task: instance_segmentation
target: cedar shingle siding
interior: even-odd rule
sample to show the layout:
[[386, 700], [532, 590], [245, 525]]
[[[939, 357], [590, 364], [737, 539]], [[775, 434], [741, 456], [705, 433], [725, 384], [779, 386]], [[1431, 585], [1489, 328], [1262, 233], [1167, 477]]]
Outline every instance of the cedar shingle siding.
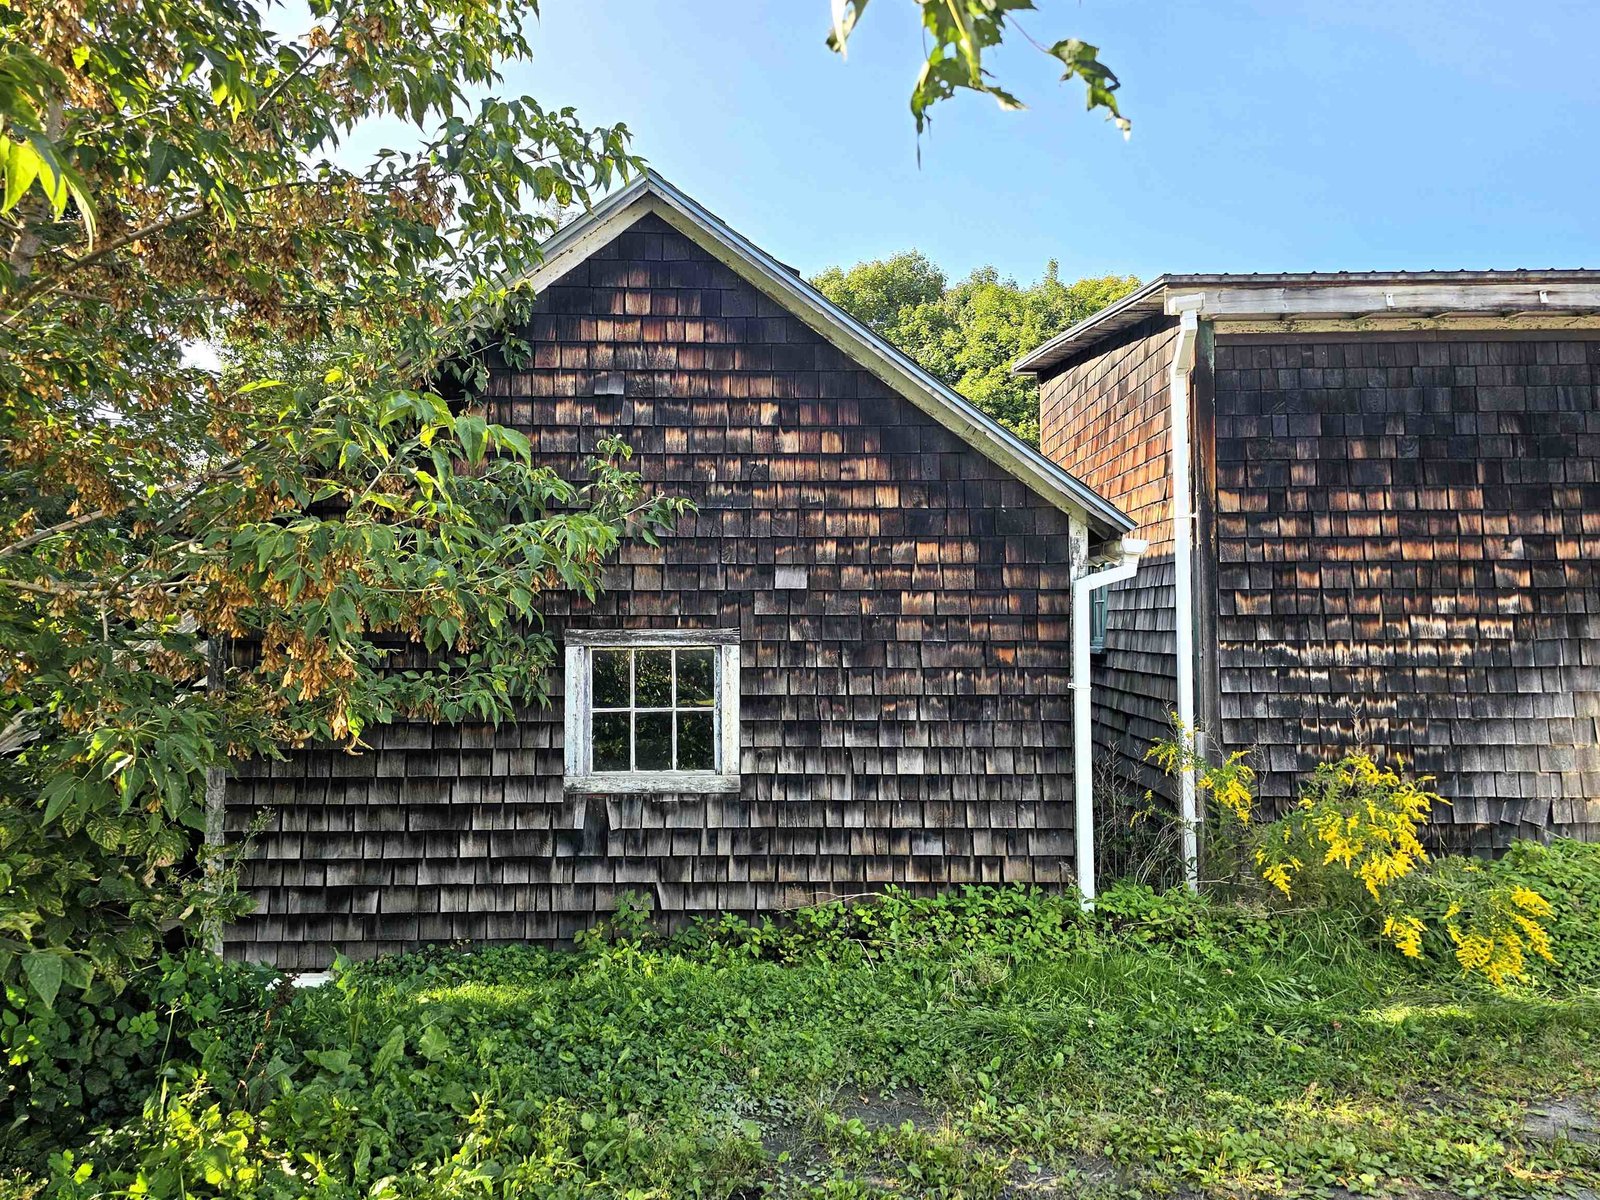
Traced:
[[1291, 794], [1295, 773], [1352, 745], [1384, 748], [1438, 779], [1454, 841], [1489, 847], [1552, 830], [1600, 836], [1600, 341], [1548, 336], [1415, 341], [1356, 336], [1308, 341], [1217, 339], [1215, 367], [1219, 664], [1222, 735], [1228, 747], [1257, 746], [1264, 794], [1280, 801]]
[[1170, 733], [1170, 714], [1175, 706], [1174, 584], [1170, 532], [1170, 479], [1167, 469], [1169, 416], [1166, 383], [1177, 322], [1158, 317], [1132, 328], [1097, 354], [1041, 381], [1041, 450], [1133, 518], [1137, 526], [1133, 535], [1151, 542], [1135, 577], [1109, 589], [1105, 648], [1092, 665], [1096, 760], [1113, 768], [1118, 788], [1137, 797], [1150, 790], [1170, 795], [1171, 782], [1143, 758], [1152, 740]]
[[[647, 481], [700, 504], [661, 548], [626, 547], [597, 606], [551, 597], [550, 629], [580, 628], [739, 628], [742, 654], [741, 793], [721, 796], [564, 796], [561, 700], [498, 728], [407, 723], [369, 731], [372, 749], [358, 757], [318, 748], [247, 770], [228, 790], [228, 825], [236, 835], [262, 806], [274, 813], [242, 880], [259, 908], [228, 935], [227, 953], [295, 968], [325, 966], [335, 946], [356, 957], [450, 939], [558, 941], [589, 925], [626, 889], [647, 892], [672, 919], [722, 910], [752, 913], [903, 883], [922, 892], [949, 883], [1007, 880], [1061, 885], [1071, 872], [1068, 520], [652, 215], [548, 290], [524, 335], [535, 347], [530, 369], [493, 373], [491, 417], [527, 431], [541, 459], [571, 474], [604, 433], [624, 434]], [[626, 396], [591, 395], [600, 374], [623, 373]], [[805, 568], [804, 588], [774, 588], [777, 566]]]
[[[1234, 334], [1216, 332], [1213, 361], [1196, 366], [1195, 463], [1201, 519], [1196, 541], [1197, 708], [1224, 752], [1252, 748], [1264, 796], [1279, 808], [1294, 795], [1299, 774], [1354, 747], [1402, 758], [1412, 771], [1430, 774], [1452, 806], [1436, 813], [1438, 842], [1482, 850], [1502, 849], [1515, 836], [1600, 836], [1600, 341], [1594, 333]], [[1135, 518], [1153, 548], [1133, 587], [1115, 594], [1095, 706], [1097, 753], [1116, 746], [1118, 771], [1147, 787], [1138, 759], [1174, 700], [1165, 374], [1171, 355], [1171, 320], [1155, 316], [1087, 347], [1041, 378], [1043, 445], [1048, 453]]]

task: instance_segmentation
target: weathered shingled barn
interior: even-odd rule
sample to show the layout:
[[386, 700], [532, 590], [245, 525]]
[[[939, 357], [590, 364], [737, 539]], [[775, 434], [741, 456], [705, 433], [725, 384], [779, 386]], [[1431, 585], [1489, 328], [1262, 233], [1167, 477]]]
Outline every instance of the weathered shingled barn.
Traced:
[[1152, 546], [1134, 578], [1106, 592], [1104, 647], [1095, 670], [1097, 751], [1117, 757], [1127, 788], [1161, 787], [1141, 758], [1176, 709], [1219, 751], [1254, 748], [1266, 796], [1286, 801], [1297, 773], [1352, 746], [1370, 748], [1432, 774], [1452, 806], [1441, 814], [1440, 841], [1492, 850], [1515, 836], [1600, 833], [1600, 272], [1512, 272], [1163, 277], [1029, 354], [1016, 368], [1040, 379], [1044, 452], [1125, 509]]
[[603, 435], [623, 434], [646, 481], [700, 506], [659, 549], [630, 545], [610, 571], [599, 603], [558, 599], [546, 614], [566, 653], [557, 704], [501, 726], [397, 724], [372, 732], [366, 754], [314, 748], [243, 772], [227, 789], [227, 825], [237, 835], [262, 808], [273, 814], [242, 880], [258, 908], [227, 935], [226, 952], [291, 968], [325, 967], [336, 948], [356, 957], [446, 940], [549, 941], [571, 937], [629, 889], [649, 893], [668, 918], [719, 911], [752, 913], [900, 884], [924, 890], [966, 882], [1072, 883], [1090, 772], [1075, 769], [1073, 725], [1084, 728], [1088, 655], [1085, 572], [1120, 555], [1130, 520], [1071, 475], [1004, 431], [701, 207], [656, 177], [644, 177], [556, 236], [536, 277], [538, 311], [518, 334], [534, 347], [529, 369], [495, 369], [486, 402], [491, 418], [527, 432], [541, 459], [575, 475]]

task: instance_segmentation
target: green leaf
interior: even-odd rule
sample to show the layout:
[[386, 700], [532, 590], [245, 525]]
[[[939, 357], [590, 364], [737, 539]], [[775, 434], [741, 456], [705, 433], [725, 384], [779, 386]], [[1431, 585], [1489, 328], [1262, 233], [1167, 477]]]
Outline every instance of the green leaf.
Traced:
[[372, 1073], [375, 1078], [386, 1074], [403, 1055], [406, 1041], [403, 1027], [395, 1026], [382, 1046], [374, 1057], [372, 1065]]
[[29, 144], [7, 140], [6, 146], [4, 206], [0, 206], [0, 212], [10, 212], [32, 186], [40, 171], [41, 161], [37, 152]]
[[465, 414], [455, 418], [454, 425], [456, 437], [460, 442], [468, 462], [475, 465], [483, 460], [487, 443], [487, 423], [484, 418], [475, 414]]
[[450, 1044], [448, 1038], [438, 1025], [429, 1025], [418, 1040], [418, 1051], [431, 1062], [437, 1062], [447, 1057], [450, 1052]]
[[855, 26], [870, 0], [832, 0], [832, 24], [827, 43], [829, 47], [843, 58], [846, 54], [848, 40]]
[[27, 141], [38, 157], [38, 182], [50, 202], [53, 213], [58, 217], [64, 213], [69, 199], [77, 203], [90, 246], [94, 243], [96, 226], [94, 210], [88, 196], [86, 183], [77, 172], [58, 158], [52, 143], [39, 134], [30, 134]]
[[146, 184], [152, 187], [159, 185], [167, 176], [173, 165], [173, 147], [165, 141], [157, 139], [151, 143], [149, 162], [147, 167]]
[[23, 972], [29, 984], [47, 1010], [52, 1010], [65, 973], [61, 954], [49, 951], [31, 951], [22, 957]]
[[64, 771], [52, 777], [41, 790], [41, 798], [44, 802], [43, 823], [47, 825], [55, 821], [74, 797], [80, 782], [77, 777]]
[[499, 448], [509, 450], [519, 459], [525, 462], [531, 459], [531, 443], [528, 436], [515, 429], [504, 426], [492, 426], [495, 445]]

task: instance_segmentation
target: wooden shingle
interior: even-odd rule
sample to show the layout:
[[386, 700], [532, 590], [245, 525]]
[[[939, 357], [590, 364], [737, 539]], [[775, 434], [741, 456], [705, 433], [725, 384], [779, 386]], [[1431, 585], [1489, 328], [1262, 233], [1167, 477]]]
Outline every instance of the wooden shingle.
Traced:
[[[287, 764], [242, 772], [229, 789], [230, 831], [266, 802], [280, 814], [242, 878], [258, 909], [228, 934], [227, 953], [295, 968], [326, 966], [334, 945], [356, 957], [430, 941], [560, 941], [596, 921], [625, 889], [648, 893], [670, 923], [725, 909], [749, 914], [902, 883], [926, 892], [965, 882], [1038, 881], [1059, 887], [1072, 877], [1067, 519], [656, 217], [647, 217], [543, 297], [522, 335], [534, 346], [531, 366], [491, 370], [489, 416], [528, 432], [541, 462], [575, 479], [603, 436], [624, 436], [647, 483], [700, 505], [659, 548], [627, 545], [606, 572], [606, 592], [595, 604], [554, 593], [543, 607], [554, 637], [571, 628], [740, 628], [742, 792], [722, 797], [564, 796], [560, 680], [550, 709], [530, 709], [502, 729], [404, 724], [382, 729], [359, 761], [322, 748], [291, 755]], [[347, 878], [338, 916], [303, 911], [308, 894]], [[806, 570], [804, 587], [775, 587], [777, 565]]]

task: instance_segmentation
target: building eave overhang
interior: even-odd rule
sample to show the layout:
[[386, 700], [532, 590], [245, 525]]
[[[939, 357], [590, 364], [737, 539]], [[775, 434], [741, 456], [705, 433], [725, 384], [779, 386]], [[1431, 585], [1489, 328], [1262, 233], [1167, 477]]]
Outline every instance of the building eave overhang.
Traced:
[[657, 174], [646, 171], [545, 242], [540, 264], [517, 282], [538, 292], [549, 288], [646, 214], [656, 214], [952, 433], [1057, 508], [1085, 522], [1099, 538], [1116, 538], [1133, 531], [1134, 522], [1098, 493], [993, 420], [890, 343], [844, 312], [798, 275]]
[[1600, 270], [1517, 271], [1302, 273], [1271, 275], [1165, 275], [1048, 341], [1021, 358], [1012, 369], [1018, 375], [1043, 375], [1093, 353], [1098, 346], [1137, 323], [1193, 307], [1203, 319], [1218, 323], [1219, 332], [1234, 322], [1259, 331], [1277, 321], [1287, 333], [1302, 321], [1432, 320], [1463, 325], [1478, 320], [1489, 324], [1513, 319], [1532, 329], [1543, 319], [1556, 328], [1576, 317], [1600, 314]]

